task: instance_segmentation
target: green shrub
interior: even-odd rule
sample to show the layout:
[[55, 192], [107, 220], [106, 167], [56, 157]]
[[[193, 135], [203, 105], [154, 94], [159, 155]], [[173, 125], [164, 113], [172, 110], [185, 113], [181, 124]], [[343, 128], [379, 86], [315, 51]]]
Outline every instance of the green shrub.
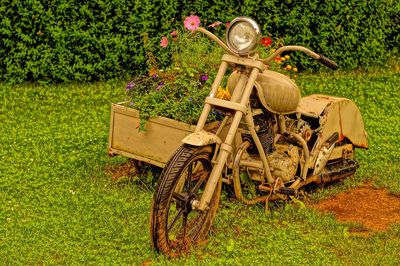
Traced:
[[[3, 0], [0, 9], [0, 80], [10, 82], [37, 81], [67, 81], [71, 80], [84, 81], [111, 79], [129, 76], [146, 71], [146, 53], [143, 41], [143, 32], [148, 34], [150, 45], [155, 48], [154, 54], [160, 57], [163, 66], [170, 63], [170, 56], [162, 51], [159, 45], [160, 38], [179, 26], [184, 16], [194, 13], [200, 16], [205, 26], [217, 20], [226, 22], [240, 15], [247, 15], [257, 20], [262, 27], [264, 35], [282, 39], [285, 44], [297, 44], [307, 46], [337, 61], [344, 69], [365, 68], [385, 64], [388, 55], [398, 56], [400, 4], [394, 0], [370, 0], [366, 1], [350, 0], [323, 1], [317, 0], [304, 1], [300, 0], [229, 1], [181, 0], [135, 1], [121, 0], [107, 1], [101, 0], [84, 2], [75, 0], [55, 0], [51, 1], [25, 0]], [[304, 68], [311, 69], [319, 68], [304, 56], [297, 56], [297, 60]]]

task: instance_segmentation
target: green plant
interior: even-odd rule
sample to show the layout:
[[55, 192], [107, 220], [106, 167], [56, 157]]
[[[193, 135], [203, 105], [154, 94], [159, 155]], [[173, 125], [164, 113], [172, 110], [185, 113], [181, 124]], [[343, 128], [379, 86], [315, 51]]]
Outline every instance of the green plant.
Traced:
[[[294, 81], [297, 77], [298, 68], [293, 57], [290, 53], [284, 53], [274, 58], [274, 60], [269, 64], [268, 69], [269, 70], [280, 72], [291, 78]], [[276, 50], [284, 45], [283, 39], [279, 38], [273, 40], [269, 37], [262, 37], [260, 43], [260, 44], [257, 50], [261, 58], [266, 58], [273, 54]]]
[[[0, 80], [15, 83], [31, 81], [53, 82], [106, 80], [146, 73], [146, 51], [142, 37], [145, 32], [148, 37], [148, 44], [152, 46], [163, 67], [169, 65], [172, 53], [167, 53], [159, 46], [160, 38], [179, 26], [184, 17], [194, 13], [201, 17], [203, 26], [219, 20], [224, 24], [237, 16], [245, 15], [254, 18], [262, 27], [262, 32], [276, 38], [282, 38], [286, 44], [297, 44], [306, 46], [337, 61], [343, 69], [365, 68], [386, 65], [388, 58], [398, 59], [399, 55], [398, 49], [400, 26], [399, 20], [400, 8], [399, 1], [393, 0], [382, 1], [378, 0], [361, 1], [355, 0], [322, 1], [316, 0], [304, 1], [300, 0], [230, 1], [183, 0], [133, 1], [122, 0], [108, 1], [103, 0], [93, 1], [61, 0], [48, 1], [2, 0], [0, 8]], [[314, 70], [319, 68], [318, 64], [299, 54], [294, 61], [301, 69]]]
[[[140, 111], [140, 116], [141, 120], [140, 129], [144, 130], [146, 121], [151, 117], [162, 116], [174, 119], [191, 124], [195, 123], [202, 110], [204, 99], [210, 91], [211, 81], [209, 77], [213, 77], [216, 75], [222, 54], [221, 48], [200, 34], [181, 29], [174, 32], [169, 45], [164, 48], [171, 50], [172, 55], [172, 63], [167, 69], [159, 69], [159, 61], [153, 60], [154, 56], [151, 49], [147, 53], [150, 72], [145, 75], [140, 75], [134, 78], [126, 87], [128, 105]], [[210, 122], [216, 118], [217, 112], [213, 112], [210, 117]]]

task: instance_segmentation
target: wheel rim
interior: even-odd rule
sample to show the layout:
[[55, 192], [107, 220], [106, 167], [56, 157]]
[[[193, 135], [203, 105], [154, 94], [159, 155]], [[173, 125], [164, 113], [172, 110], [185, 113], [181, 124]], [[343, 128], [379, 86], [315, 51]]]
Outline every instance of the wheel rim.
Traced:
[[206, 222], [208, 211], [203, 213], [193, 210], [191, 204], [194, 199], [199, 200], [205, 187], [206, 181], [211, 171], [211, 166], [208, 155], [200, 155], [192, 160], [177, 179], [174, 189], [168, 204], [166, 224], [167, 240], [171, 249], [181, 252], [187, 250], [192, 244], [196, 243], [201, 234], [204, 223]]

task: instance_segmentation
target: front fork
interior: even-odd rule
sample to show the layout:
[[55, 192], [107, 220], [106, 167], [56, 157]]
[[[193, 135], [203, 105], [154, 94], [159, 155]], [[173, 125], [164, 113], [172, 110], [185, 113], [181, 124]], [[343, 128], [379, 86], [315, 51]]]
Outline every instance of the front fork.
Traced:
[[232, 144], [243, 116], [249, 110], [248, 105], [250, 96], [257, 77], [260, 72], [260, 68], [252, 68], [251, 72], [243, 91], [243, 87], [245, 83], [244, 74], [241, 75], [241, 80], [236, 87], [230, 102], [218, 99], [213, 99], [225, 73], [227, 68], [227, 63], [223, 61], [213, 84], [210, 95], [207, 99], [198, 123], [196, 128], [196, 132], [202, 130], [209, 113], [211, 109], [212, 105], [228, 107], [229, 109], [232, 104], [232, 108], [235, 112], [228, 132], [226, 136], [225, 141], [221, 144], [217, 158], [200, 200], [195, 200], [191, 203], [193, 208], [204, 212], [208, 207], [223, 171], [225, 163], [232, 151]]

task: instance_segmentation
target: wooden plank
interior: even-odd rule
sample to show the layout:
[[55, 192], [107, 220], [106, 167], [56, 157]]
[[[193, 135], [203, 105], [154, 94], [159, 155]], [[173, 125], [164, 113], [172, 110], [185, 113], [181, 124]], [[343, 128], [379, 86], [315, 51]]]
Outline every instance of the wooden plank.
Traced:
[[160, 117], [152, 118], [147, 122], [145, 131], [139, 131], [139, 126], [140, 120], [138, 111], [120, 104], [113, 104], [112, 106], [109, 139], [109, 151], [113, 154], [119, 154], [131, 158], [147, 162], [158, 166], [163, 167], [178, 147], [182, 144], [181, 140], [194, 131], [195, 126], [191, 125], [171, 119]]
[[110, 152], [115, 155], [120, 155], [129, 158], [145, 162], [151, 164], [152, 164], [161, 168], [164, 168], [166, 163], [164, 163], [146, 158], [146, 157], [139, 156], [131, 153], [116, 149], [110, 148]]

